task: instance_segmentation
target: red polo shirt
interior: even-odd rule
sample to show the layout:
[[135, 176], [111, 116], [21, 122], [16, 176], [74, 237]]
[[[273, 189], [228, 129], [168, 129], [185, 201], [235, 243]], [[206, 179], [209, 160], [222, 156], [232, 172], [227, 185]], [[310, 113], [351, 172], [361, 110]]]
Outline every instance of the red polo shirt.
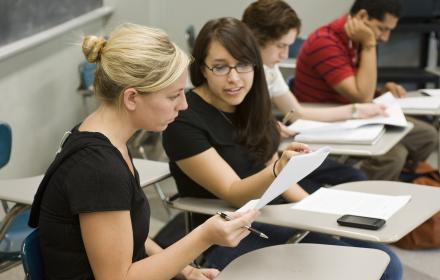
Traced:
[[357, 55], [357, 46], [348, 37], [343, 28], [349, 16], [345, 15], [330, 23], [320, 28], [312, 33], [304, 43], [297, 58], [297, 67], [292, 91], [300, 102], [328, 103], [350, 103], [347, 99], [334, 90], [333, 87], [348, 77], [356, 75]]

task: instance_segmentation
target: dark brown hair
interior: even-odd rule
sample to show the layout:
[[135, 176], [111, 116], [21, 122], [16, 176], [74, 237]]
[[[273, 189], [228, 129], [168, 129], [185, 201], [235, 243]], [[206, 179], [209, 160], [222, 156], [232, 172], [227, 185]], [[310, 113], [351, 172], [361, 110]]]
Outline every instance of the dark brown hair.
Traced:
[[276, 121], [273, 116], [271, 110], [271, 104], [258, 45], [252, 33], [247, 26], [237, 19], [228, 17], [209, 21], [203, 26], [196, 39], [193, 50], [194, 61], [190, 66], [190, 72], [192, 84], [197, 88], [207, 82], [202, 72], [211, 42], [215, 41], [219, 43], [238, 61], [255, 65], [254, 72], [254, 78], [252, 86], [249, 92], [241, 104], [236, 107], [234, 122], [236, 137], [236, 141], [240, 144], [246, 147], [258, 162], [263, 163], [269, 160], [277, 150], [280, 140], [280, 136]]
[[242, 20], [253, 32], [258, 41], [259, 45], [263, 47], [270, 41], [278, 40], [292, 29], [296, 29], [299, 33], [301, 25], [301, 22], [297, 14], [286, 2], [279, 0], [259, 0], [249, 5], [243, 13]]
[[[356, 0], [353, 4], [350, 10], [350, 14], [353, 15], [357, 14], [360, 10], [365, 9], [368, 13], [369, 17], [381, 21], [383, 21], [387, 13], [399, 18], [401, 14], [401, 4], [399, 0]], [[419, 4], [422, 5], [424, 4]]]

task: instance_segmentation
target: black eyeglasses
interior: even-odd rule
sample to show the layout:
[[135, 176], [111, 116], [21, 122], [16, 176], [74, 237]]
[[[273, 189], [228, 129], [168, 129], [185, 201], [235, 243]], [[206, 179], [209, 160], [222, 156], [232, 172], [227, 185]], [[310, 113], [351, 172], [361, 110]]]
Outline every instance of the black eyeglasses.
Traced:
[[204, 66], [218, 76], [224, 76], [228, 75], [231, 71], [233, 69], [235, 69], [237, 73], [248, 73], [254, 71], [254, 67], [256, 67], [252, 64], [246, 63], [239, 63], [234, 66], [224, 65], [218, 65], [211, 67], [204, 63]]

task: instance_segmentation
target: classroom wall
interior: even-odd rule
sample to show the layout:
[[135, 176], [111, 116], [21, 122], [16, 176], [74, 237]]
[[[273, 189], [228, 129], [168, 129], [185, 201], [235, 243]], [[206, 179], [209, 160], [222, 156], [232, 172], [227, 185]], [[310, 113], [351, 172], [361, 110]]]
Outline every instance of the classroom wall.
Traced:
[[45, 171], [52, 160], [63, 133], [82, 120], [86, 114], [94, 108], [95, 104], [89, 97], [86, 101], [76, 91], [79, 85], [78, 65], [83, 59], [80, 46], [81, 39], [83, 34], [104, 34], [109, 30], [120, 23], [128, 20], [142, 24], [148, 24], [149, 14], [149, 0], [106, 0], [105, 4], [115, 8], [114, 13], [108, 21], [100, 19], [78, 28], [31, 49], [4, 60], [0, 60], [0, 121], [7, 122], [12, 126], [13, 134], [13, 147], [10, 163], [0, 170], [0, 178], [15, 178], [40, 174]]
[[[186, 0], [182, 1], [170, 0], [150, 0], [151, 4], [151, 23], [167, 31], [173, 40], [183, 47], [187, 47], [184, 35], [186, 28], [191, 24], [195, 26], [196, 32], [200, 30], [203, 25], [207, 20], [224, 16], [230, 16], [240, 18], [246, 6], [253, 2], [252, 0], [225, 0], [221, 1], [215, 0]], [[297, 12], [303, 23], [302, 35], [307, 36], [311, 31], [348, 11], [353, 1], [354, 0], [321, 1], [323, 0], [286, 0]]]
[[[47, 166], [48, 162], [52, 160], [61, 136], [65, 130], [78, 121], [85, 113], [85, 108], [82, 104], [82, 100], [75, 90], [79, 86], [78, 65], [81, 59], [80, 47], [76, 45], [80, 38], [81, 30], [75, 30], [60, 37], [4, 60], [0, 61], [0, 121], [9, 123], [12, 127], [13, 141], [11, 159], [8, 165], [0, 170], [0, 177], [18, 177], [39, 174]], [[83, 30], [95, 32], [101, 29], [99, 22], [95, 22]]]

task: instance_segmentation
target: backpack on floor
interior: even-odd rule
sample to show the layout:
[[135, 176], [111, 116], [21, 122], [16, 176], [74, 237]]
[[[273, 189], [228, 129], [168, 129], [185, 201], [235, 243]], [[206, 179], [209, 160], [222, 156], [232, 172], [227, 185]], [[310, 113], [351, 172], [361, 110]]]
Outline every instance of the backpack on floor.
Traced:
[[[405, 236], [393, 245], [405, 249], [417, 249], [440, 248], [440, 211]], [[408, 182], [421, 185], [427, 185], [435, 187], [440, 187], [440, 176], [437, 170], [425, 162], [419, 162], [414, 171], [406, 171], [402, 172], [401, 179]]]

